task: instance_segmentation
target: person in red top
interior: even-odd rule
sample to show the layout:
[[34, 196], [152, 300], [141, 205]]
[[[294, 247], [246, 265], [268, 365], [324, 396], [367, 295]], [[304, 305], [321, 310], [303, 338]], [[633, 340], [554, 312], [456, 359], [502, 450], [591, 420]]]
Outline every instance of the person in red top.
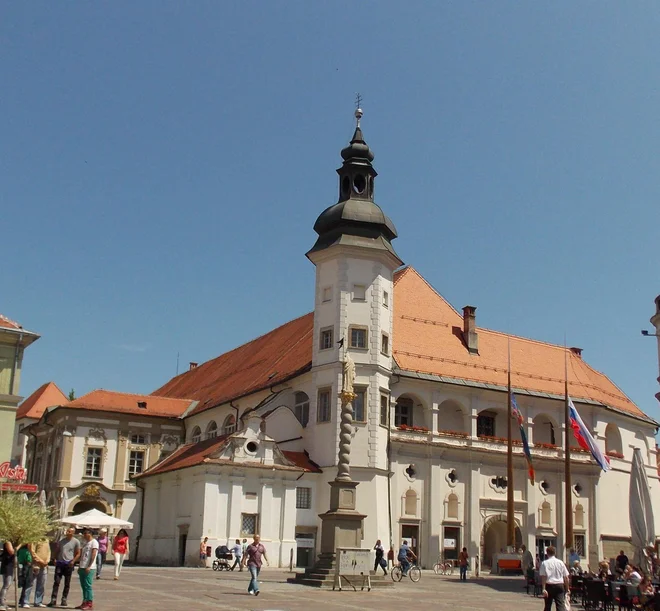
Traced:
[[114, 570], [114, 580], [118, 580], [125, 559], [129, 552], [129, 539], [126, 530], [121, 529], [114, 538], [112, 546], [115, 561]]

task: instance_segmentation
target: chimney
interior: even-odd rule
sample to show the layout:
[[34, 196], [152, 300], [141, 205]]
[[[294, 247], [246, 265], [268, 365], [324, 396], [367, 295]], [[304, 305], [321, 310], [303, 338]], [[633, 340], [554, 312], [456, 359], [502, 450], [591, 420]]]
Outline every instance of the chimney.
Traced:
[[193, 370], [193, 369], [197, 368], [198, 364], [197, 362], [190, 362], [189, 365], [189, 370]]
[[583, 349], [578, 347], [570, 347], [570, 351], [579, 358], [581, 359], [582, 357], [582, 353]]
[[464, 341], [466, 342], [468, 349], [471, 354], [478, 354], [478, 335], [476, 331], [476, 318], [475, 314], [476, 310], [476, 306], [465, 306], [463, 309], [463, 318], [464, 326], [463, 324]]

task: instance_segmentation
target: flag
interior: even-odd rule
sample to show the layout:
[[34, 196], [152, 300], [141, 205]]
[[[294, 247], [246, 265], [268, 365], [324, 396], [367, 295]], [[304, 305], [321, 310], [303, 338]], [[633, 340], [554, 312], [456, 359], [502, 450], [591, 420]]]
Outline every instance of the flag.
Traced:
[[580, 447], [587, 451], [589, 451], [595, 460], [604, 471], [608, 471], [610, 467], [609, 459], [605, 456], [597, 445], [594, 439], [580, 417], [571, 399], [569, 397], [569, 416], [573, 433]]
[[524, 419], [517, 405], [514, 394], [511, 392], [512, 410], [512, 415], [517, 420], [520, 430], [521, 438], [523, 445], [523, 450], [528, 463], [528, 472], [531, 483], [535, 484], [535, 472], [533, 467], [531, 454], [524, 426]]

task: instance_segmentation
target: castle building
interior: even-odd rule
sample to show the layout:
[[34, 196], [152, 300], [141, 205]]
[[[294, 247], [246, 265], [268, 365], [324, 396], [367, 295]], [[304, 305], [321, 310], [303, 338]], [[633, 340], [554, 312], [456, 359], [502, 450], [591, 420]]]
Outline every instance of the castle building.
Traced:
[[[513, 486], [516, 541], [541, 552], [550, 544], [574, 548], [589, 565], [629, 547], [631, 533], [627, 501], [633, 450], [640, 448], [654, 503], [660, 500], [654, 436], [659, 424], [641, 411], [608, 377], [589, 366], [578, 348], [569, 348], [480, 328], [473, 305], [456, 310], [412, 266], [404, 266], [393, 246], [397, 228], [376, 203], [374, 155], [365, 140], [359, 123], [348, 146], [341, 151], [337, 203], [322, 211], [313, 227], [318, 237], [306, 256], [316, 268], [314, 311], [293, 320], [248, 343], [178, 375], [148, 396], [130, 396], [130, 401], [146, 403], [146, 411], [105, 408], [110, 396], [96, 393], [54, 408], [29, 427], [36, 436], [29, 447], [38, 447], [40, 437], [75, 428], [72, 455], [71, 467], [102, 443], [110, 456], [130, 456], [121, 444], [141, 424], [150, 443], [163, 444], [166, 427], [176, 439], [164, 454], [153, 452], [138, 473], [114, 467], [115, 479], [101, 482], [111, 511], [119, 494], [143, 495], [123, 517], [136, 523], [140, 561], [169, 564], [195, 564], [200, 539], [207, 536], [212, 547], [259, 533], [274, 563], [311, 566], [319, 549], [320, 515], [329, 508], [330, 482], [336, 477], [343, 357], [347, 352], [355, 363], [351, 476], [358, 482], [356, 510], [364, 515], [363, 546], [371, 548], [377, 538], [396, 546], [407, 538], [427, 568], [440, 557], [456, 558], [463, 545], [485, 568], [506, 544], [506, 488]], [[532, 485], [520, 444], [514, 447], [514, 481], [507, 480], [506, 453], [508, 356], [510, 351], [512, 385], [522, 414], [537, 474]], [[565, 367], [569, 392], [584, 422], [612, 463], [607, 474], [581, 449], [563, 423]], [[571, 498], [564, 497], [564, 439], [568, 433], [572, 457]], [[569, 503], [573, 513], [574, 541], [565, 542], [564, 506]], [[177, 400], [167, 418], [148, 410], [152, 402]], [[52, 489], [74, 480], [61, 474]]]

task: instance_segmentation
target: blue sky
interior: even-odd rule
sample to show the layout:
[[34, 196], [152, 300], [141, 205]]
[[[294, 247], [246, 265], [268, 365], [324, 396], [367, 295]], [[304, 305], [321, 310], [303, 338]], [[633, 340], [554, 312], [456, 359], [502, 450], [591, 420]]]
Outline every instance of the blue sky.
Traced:
[[539, 339], [583, 347], [586, 361], [606, 373], [646, 412], [659, 419], [656, 340], [641, 338], [660, 288], [658, 269], [660, 98], [660, 11], [656, 3], [522, 2], [173, 2], [12, 3], [1, 6], [0, 185], [3, 257], [0, 312], [43, 335], [25, 354], [22, 395], [49, 380], [80, 395], [96, 387], [150, 393], [175, 374], [178, 352], [182, 364], [209, 359], [313, 308], [314, 271], [304, 254], [314, 242], [313, 223], [320, 211], [335, 202], [339, 152], [352, 135], [355, 92], [364, 95], [364, 136], [376, 154], [377, 200], [400, 230], [395, 246], [405, 262], [413, 265], [454, 305], [476, 304], [478, 325]]

